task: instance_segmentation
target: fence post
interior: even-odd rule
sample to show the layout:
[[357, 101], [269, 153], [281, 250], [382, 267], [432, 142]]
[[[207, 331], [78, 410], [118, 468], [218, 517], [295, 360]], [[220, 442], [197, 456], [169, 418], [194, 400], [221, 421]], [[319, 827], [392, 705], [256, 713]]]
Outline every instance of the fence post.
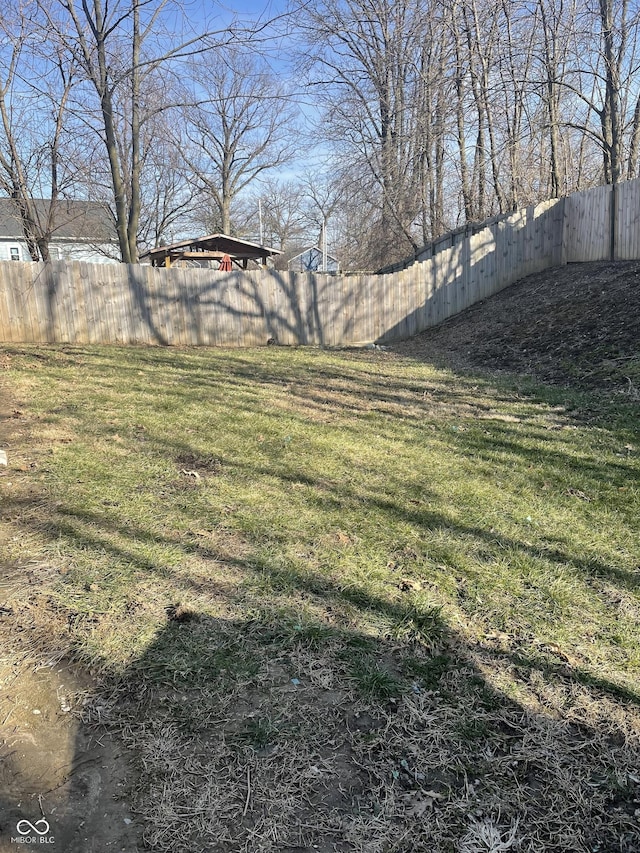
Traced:
[[570, 203], [568, 196], [564, 196], [559, 201], [559, 227], [560, 235], [559, 258], [559, 266], [567, 266], [569, 230], [570, 225], [568, 208]]
[[610, 213], [610, 260], [615, 262], [616, 248], [617, 211], [617, 185], [614, 178], [614, 180], [611, 186], [611, 195], [610, 202], [611, 206]]

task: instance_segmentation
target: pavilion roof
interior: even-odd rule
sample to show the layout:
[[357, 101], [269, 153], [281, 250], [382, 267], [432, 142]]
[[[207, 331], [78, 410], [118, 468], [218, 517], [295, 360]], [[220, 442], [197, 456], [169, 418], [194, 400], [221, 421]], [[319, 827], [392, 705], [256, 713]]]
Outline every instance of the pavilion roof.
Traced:
[[280, 250], [261, 245], [224, 234], [218, 233], [203, 237], [187, 239], [167, 246], [163, 246], [152, 249], [142, 254], [141, 258], [150, 258], [153, 265], [162, 265], [167, 257], [171, 262], [185, 258], [206, 260], [211, 259], [220, 259], [225, 255], [229, 255], [232, 260], [241, 261], [255, 260], [264, 262], [269, 257], [282, 254]]

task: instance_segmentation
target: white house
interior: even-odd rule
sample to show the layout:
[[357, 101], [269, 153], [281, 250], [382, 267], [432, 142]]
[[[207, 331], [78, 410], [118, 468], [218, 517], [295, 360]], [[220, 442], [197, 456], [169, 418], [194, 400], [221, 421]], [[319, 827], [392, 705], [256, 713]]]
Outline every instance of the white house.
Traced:
[[[315, 245], [296, 255], [288, 261], [288, 267], [290, 271], [299, 272], [316, 272], [323, 271], [323, 251]], [[336, 273], [340, 271], [339, 261], [331, 255], [325, 254], [326, 263], [325, 272]]]
[[[52, 260], [81, 260], [93, 263], [116, 263], [119, 259], [118, 243], [112, 216], [105, 206], [95, 202], [61, 199], [56, 201], [53, 211], [53, 226], [49, 249]], [[0, 198], [0, 261], [31, 261], [30, 256], [15, 203], [12, 199]], [[34, 199], [36, 212], [41, 221], [46, 221], [50, 212], [50, 201], [45, 199]]]

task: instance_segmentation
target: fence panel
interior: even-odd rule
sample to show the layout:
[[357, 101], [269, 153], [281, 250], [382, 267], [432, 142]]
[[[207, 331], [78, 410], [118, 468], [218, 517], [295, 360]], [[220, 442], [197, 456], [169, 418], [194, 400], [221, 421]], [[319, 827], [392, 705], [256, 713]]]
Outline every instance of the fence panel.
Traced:
[[640, 258], [640, 179], [619, 184], [616, 188], [616, 246], [615, 259], [620, 260], [632, 260]]
[[568, 262], [586, 262], [609, 259], [611, 249], [611, 186], [602, 186], [568, 196], [565, 202], [567, 206], [566, 257]]

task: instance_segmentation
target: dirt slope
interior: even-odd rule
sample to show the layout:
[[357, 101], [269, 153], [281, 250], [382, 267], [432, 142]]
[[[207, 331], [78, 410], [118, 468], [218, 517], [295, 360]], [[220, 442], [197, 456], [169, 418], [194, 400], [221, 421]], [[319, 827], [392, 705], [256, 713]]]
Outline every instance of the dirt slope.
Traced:
[[640, 262], [573, 264], [528, 277], [437, 327], [392, 347], [395, 352], [426, 359], [455, 368], [479, 368], [529, 374], [543, 381], [555, 384], [629, 394], [635, 399], [640, 398]]

